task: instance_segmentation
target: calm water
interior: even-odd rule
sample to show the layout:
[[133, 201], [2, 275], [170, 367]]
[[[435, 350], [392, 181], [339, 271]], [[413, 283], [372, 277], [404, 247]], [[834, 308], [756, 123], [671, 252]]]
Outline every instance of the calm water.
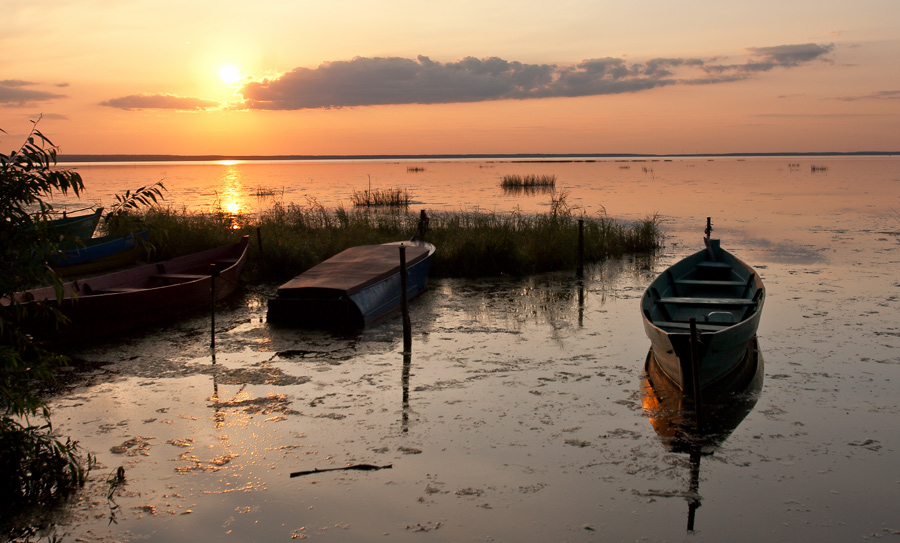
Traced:
[[[208, 320], [202, 316], [74, 353], [89, 370], [75, 378], [71, 391], [53, 401], [53, 422], [60, 433], [75, 438], [101, 462], [81, 501], [70, 509], [58, 528], [65, 540], [176, 541], [229, 537], [235, 541], [635, 541], [851, 540], [900, 534], [897, 417], [900, 412], [900, 235], [900, 159], [819, 158], [533, 163], [499, 162], [79, 165], [91, 202], [110, 205], [113, 194], [163, 179], [172, 205], [206, 210], [217, 197], [223, 209], [253, 213], [269, 204], [257, 192], [275, 193], [286, 202], [349, 206], [349, 193], [367, 188], [407, 188], [422, 209], [542, 210], [549, 196], [506, 196], [497, 185], [505, 173], [555, 174], [574, 206], [631, 220], [659, 212], [669, 238], [661, 255], [610, 261], [591, 268], [583, 283], [563, 273], [522, 279], [440, 280], [412, 306], [413, 354], [403, 358], [399, 318], [384, 319], [352, 339], [267, 326], [264, 303], [276, 285], [248, 289], [220, 311], [215, 365], [208, 348]], [[660, 270], [698, 248], [707, 215], [725, 246], [756, 267], [767, 285], [768, 297], [758, 337], [765, 373], [751, 410], [702, 457], [696, 488], [691, 486], [691, 455], [668, 446], [655, 429], [641, 382], [648, 345], [637, 308], [642, 290]], [[380, 471], [337, 471], [290, 479], [291, 472], [357, 464], [392, 465]], [[128, 482], [109, 503], [104, 479], [121, 465]], [[686, 531], [690, 505], [699, 501], [692, 534]]]

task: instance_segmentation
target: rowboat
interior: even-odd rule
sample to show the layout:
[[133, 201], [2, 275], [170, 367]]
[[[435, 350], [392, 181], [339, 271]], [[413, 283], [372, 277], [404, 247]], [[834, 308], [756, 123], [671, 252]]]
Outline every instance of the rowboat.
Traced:
[[[247, 257], [248, 237], [244, 236], [239, 242], [161, 262], [148, 264], [109, 274], [64, 283], [60, 302], [53, 287], [40, 288], [16, 294], [15, 299], [21, 303], [44, 301], [56, 306], [71, 321], [55, 329], [47, 323], [32, 332], [38, 337], [63, 341], [82, 340], [112, 334], [155, 323], [171, 321], [178, 316], [208, 306], [213, 299], [221, 300], [234, 292]], [[0, 300], [0, 303], [8, 304], [10, 300]]]
[[[752, 267], [722, 248], [718, 239], [710, 239], [711, 226], [707, 225], [705, 241], [706, 248], [679, 261], [659, 275], [644, 292], [641, 302], [644, 329], [651, 342], [652, 351], [663, 372], [682, 389], [698, 392], [737, 369], [751, 341], [756, 335], [765, 298], [765, 289], [762, 281]], [[691, 326], [696, 330], [692, 342]]]
[[76, 216], [72, 217], [64, 215], [63, 218], [52, 220], [50, 224], [52, 232], [61, 237], [78, 238], [85, 240], [90, 239], [93, 235], [95, 229], [101, 219], [103, 208], [99, 208], [89, 214]]
[[404, 246], [407, 269], [407, 298], [412, 299], [426, 289], [431, 262], [435, 249], [433, 244], [422, 241], [405, 241], [374, 245], [367, 245], [352, 247], [318, 264], [279, 287], [274, 298], [268, 301], [268, 321], [277, 324], [286, 324], [315, 328], [346, 329], [360, 329], [372, 321], [400, 306], [402, 296], [399, 247]]
[[110, 235], [87, 239], [79, 243], [67, 242], [59, 246], [60, 251], [49, 256], [47, 261], [59, 276], [71, 276], [96, 272], [126, 265], [135, 262], [139, 256], [140, 252], [137, 239], [147, 240], [148, 235], [146, 230], [125, 236], [114, 236]]

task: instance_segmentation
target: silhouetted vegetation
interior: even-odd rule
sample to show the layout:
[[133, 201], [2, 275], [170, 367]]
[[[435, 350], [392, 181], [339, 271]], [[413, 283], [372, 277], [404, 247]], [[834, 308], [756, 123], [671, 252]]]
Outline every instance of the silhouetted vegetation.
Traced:
[[[291, 277], [350, 246], [409, 239], [416, 228], [420, 213], [405, 210], [327, 209], [311, 199], [306, 205], [277, 203], [255, 219], [217, 214], [202, 214], [158, 206], [134, 214], [132, 219], [148, 227], [151, 242], [157, 249], [156, 258], [163, 259], [234, 241], [242, 233], [256, 239], [258, 227], [263, 249], [253, 242], [245, 277], [250, 282], [279, 281]], [[482, 212], [430, 212], [427, 239], [438, 247], [432, 269], [433, 276], [467, 277], [527, 274], [574, 268], [576, 264], [579, 215], [566, 202], [566, 193], [553, 195], [549, 212], [541, 214]], [[637, 222], [621, 221], [606, 216], [584, 217], [585, 261], [594, 262], [628, 253], [651, 252], [659, 246], [661, 236], [655, 215]]]
[[408, 208], [410, 201], [410, 194], [404, 189], [391, 189], [368, 189], [360, 191], [353, 191], [350, 199], [354, 206], [361, 207], [381, 207]]
[[31, 319], [41, 319], [60, 325], [65, 317], [49, 304], [16, 302], [11, 295], [37, 283], [61, 286], [61, 279], [43, 262], [47, 252], [55, 250], [59, 237], [51, 229], [53, 206], [48, 201], [55, 192], [80, 194], [83, 189], [82, 179], [76, 172], [55, 169], [57, 149], [52, 142], [37, 130], [36, 123], [31, 132], [19, 149], [0, 156], [0, 298], [0, 507], [3, 511], [0, 537], [15, 538], [30, 537], [36, 529], [31, 520], [19, 521], [32, 509], [49, 509], [84, 484], [88, 464], [80, 458], [75, 442], [54, 435], [50, 421], [50, 411], [40, 394], [40, 390], [56, 385], [55, 371], [66, 364], [66, 359], [45, 349], [25, 331]]

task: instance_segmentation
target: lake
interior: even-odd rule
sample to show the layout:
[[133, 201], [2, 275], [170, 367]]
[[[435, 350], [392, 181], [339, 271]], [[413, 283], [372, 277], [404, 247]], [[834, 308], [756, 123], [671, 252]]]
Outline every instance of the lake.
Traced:
[[[415, 209], [534, 212], [548, 208], [549, 194], [512, 195], [498, 187], [503, 174], [556, 174], [556, 190], [586, 214], [635, 219], [658, 213], [667, 238], [661, 252], [590, 265], [582, 282], [565, 272], [521, 278], [441, 279], [411, 305], [413, 353], [403, 355], [400, 316], [391, 315], [352, 337], [272, 327], [265, 322], [266, 301], [278, 285], [253, 286], [218, 309], [216, 351], [209, 352], [209, 317], [202, 315], [79, 350], [67, 391], [51, 400], [54, 428], [97, 456], [99, 464], [81, 498], [61, 516], [56, 532], [66, 541], [193, 541], [201, 539], [244, 541], [672, 541], [848, 540], [898, 535], [898, 500], [900, 345], [900, 159], [892, 157], [764, 157], [746, 158], [516, 162], [502, 160], [219, 163], [77, 164], [88, 190], [81, 202], [57, 200], [70, 211], [86, 203], [111, 205], [114, 194], [163, 180], [171, 206], [252, 214], [278, 201], [347, 207], [353, 190], [401, 188], [412, 194]], [[698, 460], [662, 437], [643, 378], [649, 342], [642, 330], [638, 299], [650, 281], [668, 265], [699, 249], [707, 216], [724, 247], [755, 267], [768, 289], [758, 340], [763, 372], [758, 388], [735, 400], [747, 407]], [[355, 464], [385, 468], [366, 471], [325, 471], [291, 478], [289, 474]], [[127, 478], [108, 501], [107, 478], [121, 465]]]

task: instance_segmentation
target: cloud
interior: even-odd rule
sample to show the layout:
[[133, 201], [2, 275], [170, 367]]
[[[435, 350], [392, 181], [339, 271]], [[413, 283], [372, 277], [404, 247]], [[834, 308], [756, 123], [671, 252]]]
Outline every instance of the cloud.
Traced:
[[64, 95], [28, 88], [39, 84], [36, 83], [20, 80], [9, 79], [7, 80], [0, 80], [0, 104], [22, 107], [38, 102], [66, 97]]
[[415, 59], [394, 57], [380, 58], [357, 57], [351, 60], [327, 62], [314, 69], [298, 68], [279, 76], [245, 84], [238, 93], [244, 98], [237, 108], [272, 110], [324, 109], [371, 105], [459, 103], [501, 100], [589, 96], [638, 92], [678, 84], [703, 85], [743, 80], [757, 73], [779, 68], [794, 68], [824, 57], [833, 50], [834, 44], [823, 45], [811, 43], [747, 49], [750, 59], [742, 64], [716, 64], [717, 59], [677, 58], [655, 58], [640, 63], [612, 57], [588, 59], [574, 65], [528, 64], [492, 57], [481, 59], [469, 57], [453, 62], [442, 63], [421, 55]]
[[768, 70], [777, 67], [795, 67], [808, 62], [818, 59], [831, 52], [834, 48], [834, 44], [823, 45], [811, 43], [806, 44], [784, 45], [771, 47], [749, 48], [748, 51], [755, 56], [761, 58], [761, 61], [750, 63], [754, 66], [761, 65], [769, 66]]
[[838, 97], [837, 100], [848, 101], [871, 100], [900, 100], [900, 90], [892, 90], [888, 91], [880, 91], [864, 95], [848, 96]]
[[216, 101], [189, 97], [183, 97], [165, 94], [142, 94], [140, 95], [132, 95], [111, 99], [100, 103], [100, 105], [128, 110], [151, 109], [188, 110], [193, 111], [219, 107], [220, 103]]
[[784, 45], [769, 47], [747, 48], [748, 53], [753, 57], [744, 64], [723, 65], [719, 64], [709, 64], [702, 66], [705, 71], [712, 74], [731, 74], [732, 80], [746, 78], [753, 74], [772, 70], [776, 68], [793, 68], [823, 58], [834, 49], [834, 43], [825, 45], [809, 43], [807, 44]]

